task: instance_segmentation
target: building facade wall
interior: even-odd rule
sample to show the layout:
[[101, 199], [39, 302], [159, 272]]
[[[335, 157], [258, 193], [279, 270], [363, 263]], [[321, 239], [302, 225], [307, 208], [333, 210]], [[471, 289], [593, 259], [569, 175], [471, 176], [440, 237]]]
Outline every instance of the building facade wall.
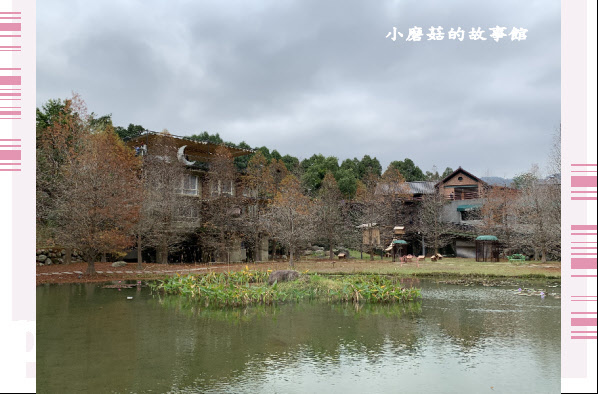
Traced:
[[467, 204], [468, 205], [482, 205], [485, 201], [482, 197], [477, 199], [451, 201], [444, 206], [442, 214], [442, 221], [458, 224], [475, 224], [468, 221], [463, 221], [461, 218], [461, 212], [457, 211], [457, 208], [461, 205]]
[[[484, 190], [484, 184], [479, 181], [474, 179], [462, 172], [460, 172], [451, 178], [447, 181], [439, 185], [439, 191], [446, 199], [451, 199], [451, 194], [454, 195], [455, 187], [462, 186], [477, 186], [477, 189], [471, 187], [471, 190], [483, 194]], [[458, 179], [462, 176], [462, 180]]]

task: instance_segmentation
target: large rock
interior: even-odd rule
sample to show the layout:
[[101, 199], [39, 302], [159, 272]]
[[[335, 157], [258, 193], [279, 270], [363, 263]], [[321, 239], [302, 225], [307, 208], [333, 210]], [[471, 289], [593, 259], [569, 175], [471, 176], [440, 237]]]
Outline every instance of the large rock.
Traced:
[[53, 263], [51, 259], [49, 258], [48, 257], [45, 261], [45, 265], [52, 265]]
[[292, 270], [279, 270], [271, 273], [268, 279], [268, 284], [271, 285], [277, 282], [293, 281], [299, 278], [300, 277], [300, 273], [296, 271]]
[[123, 261], [118, 261], [113, 263], [112, 262], [112, 267], [123, 267], [127, 265], [127, 263]]
[[43, 254], [41, 254], [37, 256], [36, 260], [40, 262], [44, 262], [47, 258], [47, 256]]

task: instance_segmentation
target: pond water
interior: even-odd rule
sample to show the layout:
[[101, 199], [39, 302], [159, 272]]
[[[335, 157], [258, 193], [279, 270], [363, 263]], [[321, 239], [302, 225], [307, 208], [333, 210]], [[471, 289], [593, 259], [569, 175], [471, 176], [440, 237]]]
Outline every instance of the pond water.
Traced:
[[422, 288], [422, 302], [396, 305], [360, 305], [313, 302], [221, 310], [206, 308], [178, 297], [152, 295], [148, 288], [108, 289], [96, 284], [50, 285], [37, 287], [37, 392], [202, 393], [210, 392], [257, 393], [390, 393], [560, 393], [560, 298], [552, 296], [561, 290], [536, 284], [550, 294], [545, 297], [516, 295], [517, 286], [495, 287], [451, 285], [422, 280], [415, 285]]

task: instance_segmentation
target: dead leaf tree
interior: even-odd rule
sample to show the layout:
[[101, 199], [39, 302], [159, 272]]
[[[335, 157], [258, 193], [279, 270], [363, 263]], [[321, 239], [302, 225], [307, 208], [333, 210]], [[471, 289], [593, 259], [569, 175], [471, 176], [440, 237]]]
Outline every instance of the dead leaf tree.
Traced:
[[[36, 207], [37, 241], [42, 245], [53, 242], [53, 232], [56, 222], [53, 216], [56, 203], [62, 187], [63, 179], [63, 167], [70, 162], [74, 154], [80, 152], [84, 145], [90, 132], [87, 113], [84, 101], [76, 93], [72, 98], [64, 100], [50, 100], [36, 111]], [[72, 246], [64, 244], [67, 251], [65, 258], [66, 263], [70, 262]]]
[[314, 208], [314, 222], [316, 230], [315, 238], [324, 240], [328, 246], [329, 250], [329, 258], [333, 260], [334, 256], [333, 249], [344, 239], [346, 222], [343, 213], [341, 201], [342, 201], [342, 196], [338, 187], [336, 180], [331, 172], [327, 172], [322, 182]]
[[230, 252], [236, 240], [240, 237], [241, 205], [241, 200], [237, 193], [236, 186], [237, 173], [232, 155], [225, 147], [218, 147], [215, 152], [209, 164], [210, 168], [207, 175], [207, 179], [209, 186], [209, 196], [206, 210], [204, 214], [205, 219], [204, 226], [208, 231], [208, 238], [204, 240], [204, 244], [211, 247], [218, 252], [218, 260], [230, 262]]
[[264, 258], [261, 255], [261, 246], [262, 236], [268, 232], [263, 219], [273, 195], [275, 187], [271, 169], [262, 153], [259, 151], [253, 155], [248, 164], [247, 173], [243, 180], [243, 196], [246, 213], [244, 220], [245, 233], [249, 236], [250, 242], [254, 249], [254, 261], [260, 261]]
[[185, 165], [177, 159], [177, 147], [170, 138], [156, 139], [143, 158], [142, 180], [143, 184], [143, 201], [139, 223], [135, 229], [137, 244], [137, 254], [138, 268], [142, 268], [142, 250], [146, 247], [153, 247], [156, 251], [156, 261], [161, 264], [167, 264], [169, 252], [183, 239], [185, 235], [199, 225], [199, 194], [189, 193], [193, 191], [199, 192], [199, 177], [187, 171]]
[[555, 179], [541, 179], [537, 166], [534, 166], [529, 172], [519, 177], [519, 197], [517, 201], [517, 207], [518, 217], [516, 229], [519, 234], [518, 241], [523, 248], [533, 248], [536, 261], [540, 255], [542, 262], [546, 262], [549, 256], [560, 257], [560, 211], [561, 207], [560, 190], [560, 182]]
[[273, 158], [269, 165], [270, 174], [273, 180], [274, 186], [274, 195], [278, 192], [282, 181], [289, 175], [289, 172], [283, 161]]
[[139, 217], [141, 198], [141, 186], [139, 180], [140, 163], [132, 151], [122, 143], [112, 129], [109, 128], [96, 134], [90, 134], [78, 152], [73, 153], [68, 162], [62, 169], [63, 180], [54, 210], [57, 222], [56, 235], [58, 241], [81, 251], [88, 265], [87, 274], [95, 274], [94, 264], [99, 254], [106, 251], [123, 250], [134, 242], [130, 234]]
[[369, 173], [358, 187], [356, 194], [356, 201], [359, 207], [361, 226], [364, 230], [369, 232], [367, 239], [371, 241], [366, 246], [369, 250], [370, 258], [372, 261], [375, 249], [382, 246], [372, 242], [374, 229], [377, 227], [381, 233], [380, 241], [383, 242], [389, 241], [391, 237], [391, 230], [397, 222], [402, 204], [402, 201], [406, 195], [406, 185], [404, 179], [398, 171], [394, 167], [389, 167], [385, 172], [383, 176], [379, 177], [373, 173]]
[[360, 227], [369, 232], [367, 237], [368, 243], [362, 246], [365, 246], [370, 255], [370, 259], [373, 260], [375, 247], [381, 247], [374, 240], [374, 229], [376, 226], [381, 227], [383, 222], [388, 218], [390, 211], [390, 207], [386, 198], [380, 193], [375, 193], [380, 179], [377, 175], [370, 173], [365, 178], [362, 184], [360, 184], [356, 192], [356, 202], [358, 203]]
[[277, 193], [271, 205], [267, 218], [271, 234], [289, 251], [289, 266], [294, 269], [294, 254], [299, 248], [307, 243], [313, 237], [312, 205], [308, 197], [303, 194], [299, 180], [294, 175], [287, 175], [281, 182]]
[[506, 187], [492, 187], [487, 192], [485, 196], [485, 200], [480, 210], [481, 220], [477, 227], [479, 233], [497, 236], [501, 243], [505, 248], [505, 253], [509, 254], [509, 250], [516, 244], [517, 235], [516, 231], [517, 219], [517, 205], [518, 193], [516, 190]]
[[455, 230], [452, 224], [443, 220], [443, 210], [448, 202], [441, 193], [436, 193], [424, 196], [418, 208], [418, 218], [417, 229], [422, 235], [426, 243], [432, 246], [437, 254], [439, 249], [447, 245], [453, 241], [455, 237], [453, 233]]

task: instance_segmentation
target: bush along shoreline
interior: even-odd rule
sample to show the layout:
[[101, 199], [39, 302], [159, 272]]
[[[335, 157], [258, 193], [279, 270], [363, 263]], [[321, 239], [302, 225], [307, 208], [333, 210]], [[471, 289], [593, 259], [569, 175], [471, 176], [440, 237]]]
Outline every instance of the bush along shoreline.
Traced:
[[299, 302], [303, 300], [319, 300], [331, 302], [372, 303], [389, 303], [413, 301], [421, 298], [421, 290], [414, 288], [404, 288], [397, 282], [397, 278], [374, 274], [370, 275], [348, 275], [329, 277], [305, 272], [297, 280], [290, 282], [276, 283], [268, 285], [269, 272], [253, 271], [247, 269], [237, 272], [215, 273], [200, 275], [173, 276], [150, 284], [152, 291], [161, 294], [188, 296], [207, 306], [221, 307], [260, 304], [268, 305], [283, 302]]

